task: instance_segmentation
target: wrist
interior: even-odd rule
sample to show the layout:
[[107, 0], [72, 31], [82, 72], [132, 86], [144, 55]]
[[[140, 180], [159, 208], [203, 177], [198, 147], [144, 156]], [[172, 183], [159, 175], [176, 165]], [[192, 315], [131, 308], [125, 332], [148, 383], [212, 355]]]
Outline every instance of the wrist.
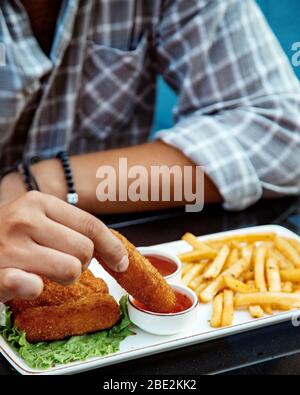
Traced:
[[36, 179], [39, 186], [41, 192], [52, 195], [65, 201], [67, 194], [67, 189], [64, 172], [60, 162], [57, 158], [41, 161], [32, 165], [30, 170]]
[[11, 201], [15, 200], [22, 195], [27, 191], [22, 178], [18, 171], [13, 171], [2, 178], [0, 185], [0, 204], [2, 205]]

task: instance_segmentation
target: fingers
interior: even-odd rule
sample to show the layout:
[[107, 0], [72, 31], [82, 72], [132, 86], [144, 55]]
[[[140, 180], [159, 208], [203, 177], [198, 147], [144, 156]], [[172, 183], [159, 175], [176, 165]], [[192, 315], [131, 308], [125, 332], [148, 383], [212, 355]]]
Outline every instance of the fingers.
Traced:
[[32, 236], [33, 240], [39, 244], [48, 248], [59, 251], [75, 257], [79, 260], [84, 268], [86, 268], [92, 259], [94, 251], [94, 244], [88, 237], [75, 231], [48, 218], [40, 222], [40, 227], [45, 230], [42, 232], [37, 228], [33, 229], [31, 237]]
[[15, 268], [49, 278], [51, 280], [64, 285], [68, 285], [76, 281], [82, 273], [82, 265], [78, 258], [56, 250], [36, 244], [32, 241], [30, 248], [18, 249], [18, 247], [12, 252], [13, 256], [13, 259], [7, 259], [6, 268], [10, 268], [12, 261]]
[[99, 220], [93, 216], [54, 197], [48, 195], [44, 200], [46, 215], [54, 221], [74, 230], [89, 238], [94, 243], [94, 252], [96, 256], [101, 258], [111, 269], [117, 272], [121, 272], [126, 271], [129, 264], [127, 252], [121, 241], [117, 239], [107, 227]]
[[37, 275], [28, 273], [18, 269], [2, 269], [0, 272], [0, 302], [4, 303], [16, 297], [24, 299], [33, 299], [37, 297], [42, 293], [43, 289], [43, 282], [41, 278]]

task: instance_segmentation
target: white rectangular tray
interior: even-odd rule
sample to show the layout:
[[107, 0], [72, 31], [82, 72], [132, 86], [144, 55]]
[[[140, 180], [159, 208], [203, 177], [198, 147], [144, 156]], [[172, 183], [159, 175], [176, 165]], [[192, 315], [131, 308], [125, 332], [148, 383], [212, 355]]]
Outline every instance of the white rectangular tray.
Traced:
[[[240, 333], [246, 331], [290, 320], [298, 314], [297, 311], [281, 312], [275, 313], [271, 316], [266, 316], [260, 319], [252, 319], [247, 311], [235, 311], [233, 326], [219, 329], [214, 329], [210, 327], [209, 322], [211, 314], [211, 305], [200, 304], [198, 318], [193, 325], [188, 331], [172, 336], [157, 336], [149, 334], [135, 327], [136, 336], [130, 336], [121, 343], [120, 351], [114, 354], [102, 357], [93, 358], [85, 361], [72, 363], [51, 368], [45, 371], [33, 369], [28, 366], [18, 354], [14, 352], [7, 342], [0, 335], [0, 350], [3, 355], [19, 373], [26, 375], [38, 375], [42, 374], [57, 375], [77, 373], [138, 358], [145, 356], [199, 343], [226, 336]], [[214, 234], [198, 238], [202, 241], [211, 238], [221, 237], [225, 235], [248, 234], [260, 232], [275, 232], [280, 235], [300, 240], [299, 236], [283, 227], [275, 225], [267, 225]], [[95, 260], [90, 267], [93, 272], [96, 276], [101, 277], [107, 282], [111, 293], [118, 301], [124, 292], [112, 277], [106, 273]], [[176, 253], [188, 251], [191, 248], [183, 241], [177, 241], [155, 246], [162, 250]]]

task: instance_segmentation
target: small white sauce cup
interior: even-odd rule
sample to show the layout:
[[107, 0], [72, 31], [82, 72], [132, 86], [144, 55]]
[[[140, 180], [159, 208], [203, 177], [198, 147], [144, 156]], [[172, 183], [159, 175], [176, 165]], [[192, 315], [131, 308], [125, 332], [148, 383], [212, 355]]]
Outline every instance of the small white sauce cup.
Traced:
[[138, 327], [149, 333], [156, 335], [174, 335], [187, 329], [192, 326], [197, 318], [197, 313], [199, 305], [197, 295], [192, 290], [185, 286], [176, 284], [170, 284], [173, 289], [185, 295], [190, 299], [192, 304], [191, 307], [184, 311], [176, 313], [157, 313], [142, 309], [134, 304], [134, 298], [129, 295], [128, 298], [128, 312], [130, 320]]
[[165, 280], [169, 283], [176, 284], [180, 284], [182, 268], [182, 264], [180, 260], [175, 254], [167, 253], [155, 248], [149, 247], [140, 247], [138, 248], [137, 248], [140, 253], [147, 258], [147, 256], [152, 256], [168, 260], [174, 263], [177, 267], [176, 271], [168, 276], [164, 276]]

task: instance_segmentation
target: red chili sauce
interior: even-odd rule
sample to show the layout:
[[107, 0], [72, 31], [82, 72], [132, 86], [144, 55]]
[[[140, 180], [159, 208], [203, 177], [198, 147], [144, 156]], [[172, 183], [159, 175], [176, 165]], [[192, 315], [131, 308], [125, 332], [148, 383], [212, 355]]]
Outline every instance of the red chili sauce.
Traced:
[[176, 272], [177, 268], [178, 268], [176, 264], [170, 260], [161, 257], [155, 256], [150, 256], [146, 255], [146, 257], [151, 263], [159, 272], [162, 276], [168, 276]]
[[[176, 298], [176, 303], [174, 309], [169, 313], [177, 313], [182, 312], [188, 309], [192, 306], [192, 301], [188, 296], [184, 294], [174, 290], [174, 291]], [[134, 300], [134, 305], [139, 308], [147, 311], [151, 311], [147, 306], [140, 302], [136, 300]]]

